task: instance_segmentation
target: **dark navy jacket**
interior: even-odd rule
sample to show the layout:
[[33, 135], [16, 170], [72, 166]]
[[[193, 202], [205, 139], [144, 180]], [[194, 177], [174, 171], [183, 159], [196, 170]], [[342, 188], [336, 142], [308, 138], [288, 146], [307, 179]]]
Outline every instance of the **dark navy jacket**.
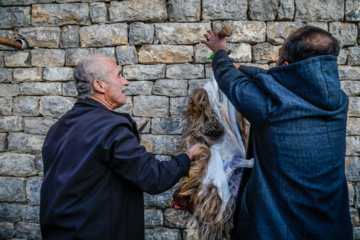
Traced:
[[234, 220], [234, 229], [232, 239], [309, 239], [313, 240], [349, 239], [353, 238], [350, 218], [347, 185], [344, 171], [345, 141], [348, 98], [341, 89], [338, 73], [337, 58], [333, 56], [319, 56], [285, 66], [276, 67], [266, 71], [251, 67], [243, 67], [237, 70], [230, 61], [224, 50], [216, 53], [213, 63], [214, 72], [220, 88], [228, 97], [233, 104], [252, 124], [252, 145], [255, 162], [244, 191], [239, 193]]
[[41, 192], [40, 220], [43, 239], [65, 240], [70, 239], [123, 240], [133, 240], [144, 239], [144, 214], [143, 191], [153, 194], [161, 193], [176, 184], [180, 178], [187, 175], [190, 167], [190, 159], [186, 154], [182, 154], [170, 161], [159, 162], [152, 153], [147, 152], [143, 146], [139, 145], [137, 129], [135, 123], [128, 114], [117, 113], [109, 110], [103, 105], [92, 99], [86, 100], [78, 100], [72, 109], [50, 128], [44, 143], [43, 150], [44, 170], [45, 174]]

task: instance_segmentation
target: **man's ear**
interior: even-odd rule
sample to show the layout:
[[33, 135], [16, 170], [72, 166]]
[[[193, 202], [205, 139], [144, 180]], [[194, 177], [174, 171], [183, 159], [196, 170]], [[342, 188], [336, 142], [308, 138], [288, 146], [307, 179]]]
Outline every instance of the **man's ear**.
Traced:
[[105, 92], [104, 85], [105, 83], [102, 81], [98, 80], [94, 80], [93, 82], [93, 86], [95, 90], [96, 91], [100, 93], [104, 93]]

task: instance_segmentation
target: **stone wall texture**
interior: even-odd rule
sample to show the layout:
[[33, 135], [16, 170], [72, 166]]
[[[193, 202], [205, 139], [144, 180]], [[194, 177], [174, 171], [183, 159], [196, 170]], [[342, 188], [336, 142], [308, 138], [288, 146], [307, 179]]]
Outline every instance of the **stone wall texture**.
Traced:
[[[118, 63], [131, 85], [128, 89], [127, 104], [117, 111], [130, 113], [139, 124], [150, 120], [142, 135], [142, 144], [165, 162], [175, 155], [182, 131], [180, 123], [182, 112], [187, 104], [187, 96], [195, 88], [201, 86], [210, 78], [211, 71], [207, 57], [212, 54], [200, 41], [207, 29], [220, 28], [225, 22], [234, 26], [234, 34], [228, 39], [232, 57], [242, 63], [267, 69], [275, 66], [280, 46], [291, 33], [302, 26], [310, 25], [322, 28], [332, 33], [340, 42], [342, 49], [338, 60], [341, 85], [350, 98], [347, 131], [347, 144], [345, 170], [348, 182], [350, 201], [350, 211], [354, 228], [354, 239], [360, 239], [360, 45], [360, 4], [358, 0], [230, 0], [226, 1], [210, 0], [135, 0], [112, 1], [107, 0], [0, 0], [0, 36], [13, 39], [25, 38], [29, 45], [30, 49], [16, 50], [0, 44], [0, 239], [41, 239], [39, 223], [39, 194], [43, 176], [41, 149], [47, 130], [75, 103], [77, 94], [72, 81], [73, 68], [82, 57], [94, 53], [108, 56]], [[145, 195], [145, 213], [146, 239], [197, 239], [196, 233], [186, 230], [186, 215], [171, 209], [171, 203], [173, 189], [158, 195]]]

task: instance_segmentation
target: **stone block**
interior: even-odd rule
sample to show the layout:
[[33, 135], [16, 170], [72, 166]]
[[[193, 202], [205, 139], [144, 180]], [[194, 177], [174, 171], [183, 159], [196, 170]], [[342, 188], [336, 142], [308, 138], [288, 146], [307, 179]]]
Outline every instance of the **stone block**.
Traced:
[[352, 47], [348, 48], [348, 55], [347, 64], [350, 65], [360, 65], [360, 47], [356, 46], [357, 47]]
[[87, 3], [68, 3], [66, 4], [36, 4], [32, 5], [32, 21], [33, 25], [38, 26], [52, 26], [73, 25], [89, 25], [91, 24], [89, 16], [89, 7]]
[[344, 65], [346, 63], [348, 55], [348, 51], [344, 49], [340, 49], [340, 51], [338, 57], [337, 63], [340, 65]]
[[166, 66], [165, 64], [149, 65], [143, 65], [137, 64], [139, 65], [128, 65], [123, 67], [123, 75], [126, 79], [131, 80], [152, 80], [156, 79], [165, 78], [165, 70]]
[[357, 26], [354, 24], [338, 22], [334, 22], [330, 23], [329, 31], [339, 42], [341, 47], [348, 46], [356, 45], [357, 40], [358, 36]]
[[232, 42], [235, 43], [240, 42], [253, 44], [258, 43], [265, 42], [266, 40], [266, 25], [264, 22], [250, 21], [225, 21], [222, 23], [218, 22], [214, 22], [213, 27], [214, 29], [218, 29], [222, 28], [222, 26], [226, 24], [230, 24], [233, 28], [233, 35], [228, 38], [228, 42]]
[[145, 208], [161, 208], [159, 209], [170, 208], [171, 206], [172, 197], [174, 190], [175, 189], [171, 189], [169, 190], [164, 192], [160, 194], [155, 195], [151, 195], [146, 193], [144, 193], [144, 202]]
[[199, 0], [170, 0], [167, 2], [168, 16], [170, 21], [173, 22], [187, 22], [200, 21], [201, 5], [201, 1]]
[[168, 208], [164, 210], [164, 225], [169, 227], [182, 228], [186, 228], [186, 224], [188, 217], [189, 216], [185, 214], [171, 208]]
[[65, 61], [65, 54], [64, 50], [56, 49], [34, 49], [33, 51], [32, 49], [32, 54], [31, 61], [33, 66], [42, 67], [61, 67], [64, 65]]
[[4, 57], [6, 53], [5, 51], [0, 51], [0, 68], [4, 68], [5, 66], [4, 61]]
[[42, 68], [36, 67], [32, 68], [20, 68], [14, 69], [13, 76], [14, 80], [17, 82], [29, 82], [38, 81], [42, 81]]
[[179, 97], [177, 98], [170, 98], [170, 116], [173, 117], [182, 117], [182, 113], [185, 109], [188, 103], [188, 97]]
[[172, 155], [176, 154], [178, 146], [179, 146], [181, 140], [181, 136], [173, 135], [153, 135], [143, 134], [142, 136], [141, 145], [145, 146], [146, 150], [155, 154], [165, 154]]
[[360, 135], [360, 118], [348, 118], [347, 121], [347, 127], [346, 134], [349, 136], [355, 136]]
[[232, 51], [232, 53], [228, 56], [234, 59], [235, 61], [244, 63], [245, 62], [251, 62], [252, 58], [252, 52], [251, 45], [250, 45], [246, 43], [237, 44], [233, 44], [229, 43], [227, 46], [227, 49]]
[[304, 24], [300, 22], [268, 22], [267, 25], [267, 33], [268, 41], [273, 44], [278, 45], [280, 45], [284, 43], [285, 39], [286, 39], [293, 33], [297, 30], [302, 27], [304, 27]]
[[360, 160], [359, 156], [347, 156], [345, 160], [345, 171], [346, 177], [348, 181], [359, 181], [360, 179]]
[[145, 209], [144, 213], [145, 227], [151, 227], [162, 226], [163, 224], [163, 215], [161, 210], [155, 209]]
[[25, 133], [36, 134], [46, 135], [49, 129], [57, 120], [53, 119], [54, 118], [38, 117], [25, 117], [24, 120], [24, 131]]
[[31, 25], [31, 14], [30, 16], [31, 7], [4, 7], [0, 8], [0, 15], [2, 19], [0, 22], [0, 28], [7, 28], [22, 27]]
[[164, 228], [160, 227], [162, 228], [149, 229], [145, 229], [145, 240], [153, 240], [164, 239], [162, 240], [169, 239], [181, 239], [180, 229], [174, 229]]
[[0, 222], [0, 239], [9, 239], [14, 237], [16, 232], [14, 227], [14, 223]]
[[[0, 203], [0, 221], [3, 222], [17, 222], [21, 220], [21, 218], [23, 210], [23, 205], [18, 204]], [[5, 179], [0, 178], [0, 182], [1, 180], [10, 179], [15, 179], [16, 181], [16, 178], [3, 178]], [[4, 182], [1, 183], [8, 184], [8, 185], [10, 184], [4, 181]], [[20, 185], [23, 183], [22, 180]]]
[[167, 78], [176, 79], [189, 79], [204, 78], [204, 66], [201, 64], [176, 64], [172, 65], [168, 65], [166, 71], [166, 76]]
[[358, 209], [352, 208], [351, 206], [350, 211], [350, 215], [352, 224], [354, 227], [359, 225], [360, 220], [359, 215]]
[[270, 21], [275, 20], [277, 13], [277, 12], [279, 5], [279, 1], [277, 0], [249, 0], [248, 10], [249, 12], [249, 17], [251, 20], [262, 21]]
[[16, 29], [16, 34], [20, 37], [26, 39], [27, 43], [28, 43], [29, 47], [52, 48], [57, 48], [59, 47], [60, 39], [60, 28], [56, 27], [31, 27], [29, 28], [22, 28]]
[[0, 153], [0, 175], [3, 176], [9, 176], [24, 177], [34, 175], [37, 173], [35, 168], [34, 157], [33, 155], [25, 154], [20, 154], [7, 152], [5, 153]]
[[31, 59], [30, 52], [28, 51], [22, 51], [18, 50], [20, 51], [9, 51], [5, 54], [4, 61], [6, 67], [30, 67], [31, 65]]
[[0, 177], [0, 201], [5, 202], [21, 202], [25, 201], [26, 198], [24, 188], [24, 180], [19, 178], [5, 177]]
[[150, 127], [151, 125], [150, 118], [141, 118], [135, 117], [132, 119], [136, 122], [138, 130], [143, 124], [145, 124], [146, 121], [148, 121], [148, 122], [145, 127], [142, 131], [141, 134], [148, 133], [150, 133]]
[[40, 98], [40, 105], [39, 112], [44, 116], [48, 116], [58, 118], [62, 116], [64, 114], [71, 109], [76, 101], [76, 99], [68, 97], [52, 96], [45, 96]]
[[326, 31], [329, 31], [328, 24], [327, 22], [308, 22], [307, 21], [306, 26], [311, 26], [320, 28]]
[[45, 137], [45, 136], [29, 134], [21, 133], [9, 133], [8, 140], [9, 141], [8, 146], [8, 150], [23, 153], [30, 153], [35, 154], [41, 152], [42, 147]]
[[203, 0], [202, 3], [202, 19], [206, 19], [211, 20], [219, 19], [246, 20], [247, 18], [247, 1], [245, 0], [234, 0], [222, 1], [221, 3], [216, 0]]
[[11, 131], [13, 132], [22, 131], [23, 129], [23, 121], [22, 117], [14, 116], [0, 116], [0, 132], [7, 132]]
[[42, 155], [40, 154], [36, 154], [35, 159], [35, 164], [36, 170], [37, 170], [39, 175], [42, 176], [43, 176], [43, 162]]
[[79, 47], [80, 38], [79, 35], [79, 31], [80, 27], [77, 25], [68, 25], [70, 26], [65, 26], [61, 28], [60, 45], [61, 48], [68, 48]]
[[[12, 115], [12, 98], [10, 97], [0, 97], [0, 115], [6, 115], [4, 116]], [[1, 92], [0, 90], [0, 94], [1, 96]]]
[[360, 227], [354, 227], [353, 230], [353, 240], [360, 240]]
[[354, 203], [355, 191], [354, 187], [349, 181], [347, 185], [348, 185], [349, 200], [349, 204], [350, 206], [354, 206]]
[[154, 37], [154, 25], [152, 24], [147, 24], [140, 22], [135, 22], [130, 24], [129, 28], [129, 43], [132, 45], [151, 44], [153, 43]]
[[280, 4], [278, 9], [277, 20], [291, 20], [294, 18], [295, 10], [295, 4], [294, 0], [280, 0]]
[[164, 79], [160, 79], [162, 80], [157, 80], [154, 85], [152, 92], [153, 95], [159, 95], [172, 97], [187, 96], [188, 86], [188, 82], [185, 80], [180, 80]]
[[6, 142], [7, 137], [7, 133], [0, 133], [0, 152], [3, 152], [7, 150], [7, 140]]
[[[360, 143], [360, 136], [348, 136], [350, 137], [346, 137], [346, 155], [349, 156], [356, 156], [360, 155], [360, 147], [359, 149]], [[360, 196], [360, 194], [356, 196]], [[360, 208], [360, 205], [359, 206]]]
[[172, 156], [166, 155], [155, 155], [156, 159], [160, 161], [170, 161], [172, 158]]
[[47, 81], [66, 81], [73, 80], [73, 74], [74, 70], [73, 68], [65, 67], [46, 67], [48, 68], [44, 68], [43, 75], [43, 79]]
[[62, 84], [63, 89], [62, 87], [63, 96], [72, 97], [77, 97], [78, 94], [77, 93], [76, 87], [74, 82], [72, 81], [68, 82], [66, 82]]
[[94, 48], [84, 48], [86, 49], [77, 48], [75, 49], [67, 49], [65, 50], [66, 60], [66, 66], [70, 66], [71, 67], [75, 66], [80, 60], [90, 55], [95, 55], [97, 50]]
[[9, 69], [3, 68], [5, 69], [0, 68], [0, 83], [5, 82], [11, 82], [9, 83], [13, 82], [13, 69]]
[[128, 1], [123, 1], [119, 2], [115, 1], [111, 1], [109, 9], [110, 21], [115, 22], [128, 22], [133, 21], [154, 22], [160, 21], [168, 19], [167, 18], [166, 0], [144, 0], [140, 1], [134, 0], [130, 0]]
[[[200, 44], [195, 45], [194, 51], [195, 53], [195, 63], [203, 63], [212, 62], [212, 60], [206, 58], [210, 57], [213, 52], [205, 45], [200, 43]], [[251, 54], [251, 51], [250, 52]]]
[[106, 22], [108, 18], [107, 9], [105, 2], [92, 2], [94, 3], [90, 3], [90, 16], [92, 23], [101, 23]]
[[117, 59], [115, 49], [114, 47], [106, 47], [104, 48], [98, 48], [96, 51], [96, 55], [109, 57], [110, 58], [116, 63], [117, 63]]
[[341, 87], [344, 91], [349, 97], [355, 97], [360, 95], [360, 81], [341, 81]]
[[29, 205], [40, 205], [40, 192], [42, 181], [43, 179], [40, 177], [32, 177], [26, 179], [26, 189], [27, 201]]
[[210, 22], [204, 22], [200, 23], [159, 23], [155, 24], [155, 35], [161, 44], [167, 45], [174, 44], [194, 44], [198, 43], [205, 38], [201, 35], [207, 32], [206, 31], [211, 29]]
[[129, 86], [126, 89], [126, 95], [139, 95], [143, 96], [147, 95], [151, 95], [154, 83], [150, 81], [131, 81]]
[[340, 80], [360, 80], [360, 67], [343, 66], [339, 66], [339, 74]]
[[127, 113], [131, 115], [132, 115], [133, 105], [132, 97], [128, 96], [126, 98], [126, 104], [115, 110], [116, 112]]
[[137, 51], [136, 50], [134, 46], [130, 45], [125, 45], [127, 46], [122, 46], [116, 47], [116, 54], [119, 65], [134, 64], [138, 63]]
[[346, 21], [351, 22], [359, 22], [360, 20], [360, 2], [356, 0], [346, 0], [345, 11]]
[[136, 96], [133, 98], [134, 102], [133, 116], [144, 117], [168, 117], [169, 111], [169, 99], [168, 97], [158, 96]]
[[1, 2], [3, 6], [7, 6], [20, 5], [30, 5], [36, 3], [50, 3], [54, 1], [55, 0], [2, 0]]
[[183, 130], [183, 126], [181, 126], [181, 119], [179, 118], [153, 118], [151, 122], [151, 133], [154, 134], [167, 134], [171, 135], [176, 134], [181, 134]]
[[304, 22], [313, 21], [342, 21], [344, 16], [344, 5], [345, 7], [344, 0], [330, 0], [326, 1], [310, 0], [306, 1], [300, 0], [295, 0], [296, 11], [295, 16], [295, 20]]
[[19, 84], [1, 84], [0, 92], [0, 96], [3, 97], [8, 97], [15, 96], [19, 95], [20, 91], [20, 87]]
[[19, 222], [15, 224], [16, 233], [15, 236], [17, 238], [32, 239], [36, 240], [40, 240], [42, 239], [41, 236], [40, 224], [35, 223], [31, 223]]
[[22, 221], [24, 222], [28, 222], [39, 223], [40, 221], [40, 215], [39, 217], [40, 208], [37, 206], [24, 206], [23, 208], [22, 217]]
[[360, 97], [350, 97], [349, 100], [349, 105], [348, 116], [355, 117], [360, 117]]
[[128, 39], [127, 35], [128, 27], [126, 23], [118, 23], [114, 24], [105, 24], [86, 26], [79, 29], [81, 47], [98, 47], [115, 46], [121, 44], [128, 44]]
[[205, 76], [206, 78], [210, 78], [212, 73], [212, 68], [209, 64], [205, 64]]
[[39, 114], [39, 97], [27, 96], [22, 96], [14, 98], [13, 105], [13, 114], [19, 116], [38, 116]]
[[188, 94], [191, 94], [192, 91], [197, 88], [203, 87], [210, 79], [197, 79], [195, 80], [189, 80], [189, 89]]
[[168, 63], [181, 63], [192, 62], [193, 52], [193, 47], [191, 46], [164, 45], [163, 45], [143, 45], [139, 52], [139, 62], [145, 64]]
[[264, 43], [260, 44], [254, 45], [252, 50], [253, 60], [257, 63], [264, 63], [275, 62], [278, 60], [279, 56], [279, 48], [280, 50], [281, 46], [276, 46], [272, 45], [269, 43]]

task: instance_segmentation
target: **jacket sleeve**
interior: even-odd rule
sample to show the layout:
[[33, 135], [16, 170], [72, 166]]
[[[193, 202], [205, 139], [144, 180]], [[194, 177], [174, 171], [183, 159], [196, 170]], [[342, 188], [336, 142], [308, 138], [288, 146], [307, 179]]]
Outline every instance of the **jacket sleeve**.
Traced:
[[108, 162], [109, 167], [125, 179], [131, 182], [144, 191], [151, 194], [157, 194], [167, 190], [174, 186], [181, 178], [188, 175], [190, 167], [190, 159], [187, 154], [181, 154], [169, 161], [160, 161], [155, 158], [154, 154], [146, 151], [145, 147], [139, 144], [137, 139], [130, 129], [125, 125], [120, 125], [113, 128], [106, 137], [103, 142], [103, 146], [108, 154]]
[[[216, 53], [212, 63], [215, 78], [218, 83], [219, 87], [229, 99], [237, 110], [250, 121], [253, 125], [260, 125], [265, 121], [266, 121], [269, 115], [275, 108], [273, 99], [255, 84], [251, 77], [236, 69], [224, 50], [221, 50]], [[257, 74], [257, 77], [262, 74]]]
[[243, 73], [249, 77], [249, 78], [254, 79], [257, 74], [264, 73], [264, 74], [267, 73], [267, 70], [257, 67], [241, 65], [240, 66], [238, 69]]

